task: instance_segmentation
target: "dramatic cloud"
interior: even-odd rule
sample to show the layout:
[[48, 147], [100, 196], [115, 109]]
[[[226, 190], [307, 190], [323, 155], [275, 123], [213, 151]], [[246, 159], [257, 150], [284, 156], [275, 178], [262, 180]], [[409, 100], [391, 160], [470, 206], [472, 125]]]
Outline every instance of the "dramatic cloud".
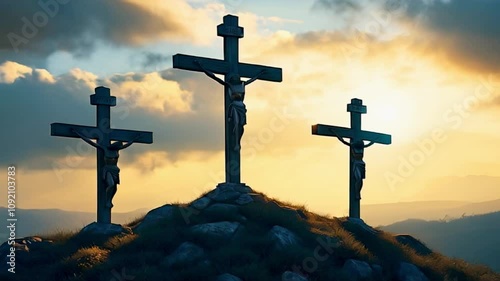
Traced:
[[[412, 37], [433, 46], [433, 54], [438, 54], [444, 58], [465, 69], [484, 72], [498, 72], [500, 68], [500, 53], [496, 50], [500, 50], [500, 26], [497, 19], [500, 12], [500, 5], [499, 1], [483, 0], [474, 1], [460, 0], [442, 1], [438, 0], [428, 1], [421, 0], [417, 1], [399, 0], [377, 0], [368, 8], [364, 7], [354, 0], [318, 0], [313, 7], [325, 9], [352, 16], [358, 14], [365, 15], [362, 17], [358, 16], [354, 22], [350, 22], [351, 26], [366, 22], [367, 18], [382, 24], [398, 22], [410, 32]], [[374, 10], [374, 5], [379, 8]], [[384, 26], [390, 28], [395, 26]], [[369, 11], [368, 15], [364, 12]]]
[[[0, 165], [18, 164], [30, 169], [50, 169], [54, 163], [61, 163], [70, 155], [75, 161], [82, 157], [95, 157], [91, 150], [85, 149], [86, 153], [76, 156], [74, 152], [80, 150], [83, 144], [74, 139], [50, 137], [50, 123], [58, 122], [88, 125], [95, 125], [95, 107], [90, 105], [89, 98], [96, 86], [102, 85], [110, 87], [112, 95], [117, 96], [117, 106], [112, 108], [112, 128], [154, 131], [154, 143], [150, 145], [136, 145], [128, 150], [125, 162], [133, 163], [139, 158], [138, 164], [152, 161], [140, 156], [147, 151], [151, 155], [157, 154], [161, 158], [168, 154], [169, 161], [177, 159], [179, 155], [196, 151], [215, 151], [223, 149], [223, 133], [220, 99], [211, 94], [221, 90], [216, 83], [190, 82], [193, 78], [191, 73], [168, 70], [162, 73], [133, 74], [115, 75], [101, 80], [91, 73], [76, 69], [66, 74], [54, 77], [44, 69], [33, 69], [10, 61], [0, 65], [0, 92], [2, 96], [0, 107], [0, 127], [4, 128], [6, 133], [0, 139], [0, 145], [3, 149]], [[177, 81], [185, 84], [190, 89], [182, 89]], [[155, 162], [160, 165], [167, 160], [158, 158]], [[155, 167], [150, 162], [147, 167]]]
[[9, 12], [2, 15], [2, 25], [0, 25], [0, 50], [4, 53], [12, 51], [45, 55], [58, 50], [65, 51], [78, 55], [85, 55], [92, 51], [97, 41], [101, 41], [118, 45], [137, 45], [161, 39], [180, 40], [192, 40], [199, 37], [189, 27], [189, 23], [209, 20], [202, 9], [194, 10], [186, 2], [179, 0], [168, 1], [154, 0], [149, 1], [129, 0], [120, 0], [102, 1], [96, 0], [80, 1], [58, 0], [41, 0], [39, 1], [26, 1], [22, 5], [9, 1], [0, 1], [0, 10]]

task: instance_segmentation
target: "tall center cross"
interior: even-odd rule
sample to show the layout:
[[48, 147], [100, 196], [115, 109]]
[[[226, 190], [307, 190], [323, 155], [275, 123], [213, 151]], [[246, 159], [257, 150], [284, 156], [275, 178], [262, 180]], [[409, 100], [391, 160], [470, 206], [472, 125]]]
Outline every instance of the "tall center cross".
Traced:
[[[223, 19], [223, 24], [217, 25], [217, 35], [224, 38], [224, 60], [215, 59], [178, 54], [173, 56], [173, 67], [191, 71], [203, 72], [216, 81], [224, 85], [225, 147], [225, 175], [226, 183], [233, 183], [237, 184], [241, 183], [240, 139], [243, 133], [243, 127], [246, 123], [246, 109], [243, 101], [245, 93], [244, 86], [258, 79], [267, 81], [282, 82], [282, 69], [278, 68], [252, 64], [239, 63], [239, 39], [244, 37], [244, 29], [238, 25], [238, 17], [231, 15], [226, 15]], [[219, 74], [224, 75], [224, 81], [214, 75]], [[245, 81], [240, 81], [243, 77], [252, 79]]]
[[[349, 217], [354, 218], [360, 218], [360, 210], [361, 190], [365, 176], [365, 164], [363, 160], [364, 148], [368, 147], [375, 143], [386, 144], [391, 144], [391, 135], [361, 130], [361, 114], [367, 113], [367, 107], [362, 104], [362, 100], [358, 99], [352, 99], [350, 104], [347, 105], [347, 111], [350, 112], [350, 118], [351, 128], [333, 126], [318, 124], [312, 126], [312, 134], [317, 135], [333, 137], [337, 137], [342, 143], [350, 147], [350, 173], [349, 184], [350, 188], [349, 197], [350, 201], [349, 208]], [[345, 141], [344, 138], [350, 138], [349, 142]], [[370, 141], [366, 145], [364, 141]]]
[[[137, 131], [117, 129], [110, 129], [110, 107], [116, 106], [116, 97], [110, 95], [110, 88], [98, 87], [95, 90], [95, 94], [90, 96], [90, 103], [96, 106], [96, 127], [57, 123], [51, 123], [51, 136], [67, 137], [74, 138], [81, 138], [96, 148], [97, 152], [97, 223], [111, 224], [111, 211], [112, 205], [111, 201], [116, 191], [117, 185], [119, 182], [119, 170], [117, 165], [118, 157], [118, 151], [127, 147], [134, 143], [140, 143], [151, 144], [153, 140], [152, 132]], [[92, 139], [98, 140], [92, 143]], [[110, 141], [116, 141], [113, 145]], [[125, 146], [121, 142], [126, 142]]]

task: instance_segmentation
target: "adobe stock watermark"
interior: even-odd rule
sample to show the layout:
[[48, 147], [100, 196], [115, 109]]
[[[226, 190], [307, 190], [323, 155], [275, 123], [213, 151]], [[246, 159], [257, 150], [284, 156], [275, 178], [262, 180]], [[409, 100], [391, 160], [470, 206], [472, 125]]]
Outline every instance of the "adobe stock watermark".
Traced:
[[[313, 251], [312, 255], [307, 257], [303, 259], [301, 265], [292, 265], [292, 271], [306, 278], [318, 269], [320, 263], [325, 262], [333, 254], [336, 249], [338, 249], [341, 243], [340, 240], [327, 236], [322, 237], [318, 237], [316, 240], [319, 244]], [[283, 278], [283, 281], [294, 281], [284, 278]]]
[[126, 272], [126, 267], [122, 268], [120, 272], [119, 272], [115, 269], [112, 270], [111, 273], [113, 277], [109, 280], [112, 281], [131, 281], [135, 279], [137, 277], [133, 275], [128, 275]]
[[472, 111], [478, 106], [491, 100], [494, 96], [495, 91], [498, 86], [498, 81], [494, 81], [494, 76], [490, 75], [487, 77], [482, 77], [475, 89], [473, 94], [469, 95], [460, 102], [455, 104], [450, 108], [444, 111], [442, 116], [444, 124], [442, 126], [434, 128], [428, 135], [415, 141], [414, 143], [416, 147], [411, 151], [405, 155], [399, 155], [397, 168], [392, 171], [388, 171], [384, 173], [384, 177], [389, 188], [394, 191], [397, 185], [403, 183], [415, 173], [418, 167], [424, 165], [429, 158], [433, 155], [439, 146], [445, 143], [448, 139], [448, 132], [452, 130], [456, 130], [462, 126], [465, 119], [469, 117]]
[[65, 5], [72, 0], [39, 0], [37, 3], [41, 10], [34, 13], [30, 18], [26, 17], [21, 17], [22, 26], [20, 32], [20, 34], [12, 32], [8, 33], [7, 37], [13, 49], [16, 53], [19, 52], [19, 48], [21, 45], [25, 45], [39, 33], [40, 29], [44, 28], [49, 23], [49, 19], [54, 17], [60, 12], [61, 5]]
[[[361, 57], [366, 49], [368, 49], [369, 44], [373, 42], [372, 38], [386, 35], [387, 30], [396, 23], [398, 16], [403, 16], [407, 8], [407, 1], [401, 0], [387, 0], [382, 5], [382, 10], [378, 11], [379, 10], [370, 11], [370, 16], [368, 20], [357, 28], [352, 43], [343, 43], [341, 47], [343, 55], [348, 63], [352, 63], [355, 57]], [[422, 19], [418, 18], [413, 20], [413, 27], [406, 27], [407, 33], [403, 34], [407, 37], [409, 37], [409, 31], [416, 28], [420, 23]], [[405, 61], [416, 59], [416, 54], [411, 57], [407, 57]], [[424, 5], [424, 10], [418, 12], [423, 14], [427, 8], [428, 10], [428, 5]]]

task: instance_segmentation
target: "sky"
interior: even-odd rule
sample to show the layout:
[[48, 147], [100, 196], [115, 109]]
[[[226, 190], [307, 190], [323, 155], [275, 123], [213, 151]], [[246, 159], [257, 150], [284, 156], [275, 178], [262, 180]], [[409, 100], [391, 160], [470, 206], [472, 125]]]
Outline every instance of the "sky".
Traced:
[[[500, 27], [496, 16], [500, 13], [500, 0], [379, 0], [373, 1], [335, 0], [257, 1], [167, 0], [123, 0], [103, 1], [39, 0], [41, 1], [0, 1], [0, 128], [0, 170], [15, 164], [17, 171], [17, 203], [19, 208], [52, 208], [94, 212], [96, 208], [96, 173], [94, 148], [80, 140], [50, 136], [50, 124], [56, 122], [95, 126], [95, 107], [90, 105], [89, 97], [97, 86], [110, 87], [112, 95], [117, 97], [117, 106], [112, 108], [112, 128], [153, 131], [154, 144], [135, 144], [120, 153], [121, 182], [114, 200], [114, 213], [144, 208], [152, 209], [167, 203], [189, 202], [224, 180], [224, 144], [223, 87], [202, 74], [172, 68], [172, 55], [179, 53], [223, 59], [222, 38], [217, 36], [216, 27], [227, 14], [237, 15], [246, 35], [240, 41], [240, 61], [283, 68], [282, 83], [256, 81], [246, 88], [247, 123], [242, 141], [242, 181], [254, 189], [277, 199], [301, 205], [319, 213], [339, 216], [348, 215], [349, 149], [334, 138], [311, 135], [311, 125], [319, 123], [347, 127], [350, 119], [346, 107], [352, 98], [362, 99], [369, 111], [362, 116], [362, 129], [392, 135], [392, 145], [374, 145], [364, 150], [367, 172], [362, 193], [362, 204], [440, 200], [478, 202], [500, 199], [500, 71]], [[7, 191], [4, 187], [0, 198], [6, 198]]]

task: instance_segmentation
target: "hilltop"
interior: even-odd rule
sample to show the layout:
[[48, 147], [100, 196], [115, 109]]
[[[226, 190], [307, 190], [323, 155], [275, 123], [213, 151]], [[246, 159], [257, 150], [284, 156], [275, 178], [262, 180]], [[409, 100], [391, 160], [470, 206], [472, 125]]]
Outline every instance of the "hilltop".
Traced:
[[[398, 280], [402, 281], [441, 280], [500, 280], [500, 276], [483, 266], [470, 265], [461, 260], [448, 258], [431, 250], [418, 240], [408, 235], [394, 235], [368, 226], [362, 220], [321, 216], [309, 211], [303, 206], [296, 206], [270, 198], [245, 186], [222, 185], [188, 204], [168, 204], [155, 209], [122, 227], [115, 225], [106, 228], [93, 223], [80, 231], [70, 232], [61, 232], [16, 240], [16, 274], [7, 273], [3, 262], [0, 280], [32, 280], [35, 275], [38, 280], [217, 280], [311, 280]], [[0, 246], [0, 255], [5, 256], [6, 244]]]

